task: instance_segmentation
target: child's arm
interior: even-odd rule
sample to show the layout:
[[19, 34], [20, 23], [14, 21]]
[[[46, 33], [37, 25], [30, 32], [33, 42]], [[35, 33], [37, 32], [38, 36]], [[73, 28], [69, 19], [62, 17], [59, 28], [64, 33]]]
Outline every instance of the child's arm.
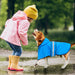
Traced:
[[21, 20], [23, 21], [19, 22], [18, 32], [20, 37], [20, 41], [21, 40], [23, 45], [28, 45], [28, 42], [27, 33], [30, 23], [26, 20]]

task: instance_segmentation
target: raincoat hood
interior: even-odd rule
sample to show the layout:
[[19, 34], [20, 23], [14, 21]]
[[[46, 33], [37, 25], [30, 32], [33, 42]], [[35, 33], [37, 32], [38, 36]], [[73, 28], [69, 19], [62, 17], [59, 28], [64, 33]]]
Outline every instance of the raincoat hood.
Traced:
[[46, 37], [39, 47], [41, 47], [47, 44], [48, 42], [49, 44], [49, 41]]
[[17, 13], [13, 15], [12, 20], [16, 21], [17, 20], [25, 20], [26, 19], [27, 21], [27, 16], [24, 12], [19, 10], [20, 11], [16, 12]]

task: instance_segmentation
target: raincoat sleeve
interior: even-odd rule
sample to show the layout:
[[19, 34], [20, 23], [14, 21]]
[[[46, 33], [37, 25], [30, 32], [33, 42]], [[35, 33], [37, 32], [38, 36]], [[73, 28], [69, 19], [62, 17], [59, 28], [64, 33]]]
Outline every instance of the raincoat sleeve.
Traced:
[[18, 33], [20, 37], [20, 41], [21, 40], [23, 45], [28, 45], [28, 42], [27, 33], [30, 23], [26, 20], [22, 20], [24, 21], [19, 22]]

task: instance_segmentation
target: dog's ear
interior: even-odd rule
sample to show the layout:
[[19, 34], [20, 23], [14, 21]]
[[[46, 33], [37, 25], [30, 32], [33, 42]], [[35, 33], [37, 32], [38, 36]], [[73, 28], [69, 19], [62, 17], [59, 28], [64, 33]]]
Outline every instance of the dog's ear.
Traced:
[[37, 46], [38, 46], [42, 43], [45, 38], [43, 33], [41, 32], [39, 32], [39, 34], [37, 38], [36, 37], [37, 42]]
[[45, 38], [43, 33], [41, 31], [40, 36], [39, 42], [42, 42]]
[[42, 32], [38, 32], [39, 34], [37, 38], [35, 39], [39, 41], [37, 42], [42, 42], [44, 39], [45, 38], [43, 33]]

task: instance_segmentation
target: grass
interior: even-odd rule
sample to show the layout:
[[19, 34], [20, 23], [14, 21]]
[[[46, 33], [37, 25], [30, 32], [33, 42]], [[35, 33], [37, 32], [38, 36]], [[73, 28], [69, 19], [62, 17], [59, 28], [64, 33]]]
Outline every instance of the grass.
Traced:
[[[48, 35], [45, 35], [45, 37], [49, 39], [51, 41], [58, 41], [62, 42], [75, 43], [75, 32], [71, 31], [67, 31], [57, 30], [48, 30]], [[37, 51], [38, 49], [36, 42], [33, 37], [32, 34], [33, 30], [29, 30], [28, 33], [28, 40], [29, 42], [27, 46], [24, 46], [22, 45], [23, 50], [28, 51]], [[11, 48], [9, 46], [4, 40], [0, 39], [0, 48], [5, 49], [11, 50]], [[73, 49], [75, 49], [75, 47], [70, 48]], [[2, 32], [1, 30], [0, 33]]]

